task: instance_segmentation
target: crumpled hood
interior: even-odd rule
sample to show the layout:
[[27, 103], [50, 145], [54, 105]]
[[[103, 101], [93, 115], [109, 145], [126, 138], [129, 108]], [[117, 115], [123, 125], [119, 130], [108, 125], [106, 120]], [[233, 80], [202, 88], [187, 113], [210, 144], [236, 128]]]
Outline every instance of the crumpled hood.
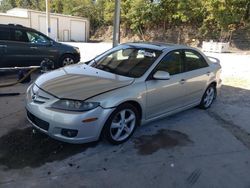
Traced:
[[131, 84], [135, 79], [109, 73], [89, 66], [84, 64], [78, 64], [76, 65], [69, 66], [62, 68], [58, 69], [42, 75], [34, 82], [38, 87], [51, 94], [59, 98], [75, 99], [79, 100], [83, 100], [111, 90], [126, 86]]

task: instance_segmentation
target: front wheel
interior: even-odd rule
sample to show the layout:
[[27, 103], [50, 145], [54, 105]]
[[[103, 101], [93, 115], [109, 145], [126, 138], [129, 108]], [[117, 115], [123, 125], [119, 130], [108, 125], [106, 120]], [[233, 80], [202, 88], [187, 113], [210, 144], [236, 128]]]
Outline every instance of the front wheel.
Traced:
[[209, 108], [212, 104], [214, 100], [216, 97], [216, 87], [214, 85], [210, 85], [206, 90], [203, 96], [199, 106], [200, 108], [205, 109]]
[[126, 141], [131, 137], [139, 123], [139, 118], [138, 111], [133, 105], [129, 104], [123, 104], [119, 106], [118, 106], [110, 116], [105, 124], [103, 135], [110, 143], [115, 144], [120, 144]]
[[77, 63], [74, 56], [70, 54], [65, 54], [67, 55], [63, 55], [60, 60], [60, 66], [62, 67]]

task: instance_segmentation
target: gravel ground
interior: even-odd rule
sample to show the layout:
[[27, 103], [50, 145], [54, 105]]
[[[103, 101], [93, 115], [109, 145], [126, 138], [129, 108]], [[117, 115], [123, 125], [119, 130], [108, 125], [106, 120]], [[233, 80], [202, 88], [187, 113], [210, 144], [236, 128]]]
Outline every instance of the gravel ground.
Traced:
[[245, 89], [250, 89], [250, 55], [246, 55], [243, 53], [238, 53], [240, 52], [236, 53], [222, 53], [224, 54], [216, 53], [206, 53], [206, 55], [214, 57], [219, 59], [222, 67], [222, 75], [223, 84], [225, 85], [242, 88]]

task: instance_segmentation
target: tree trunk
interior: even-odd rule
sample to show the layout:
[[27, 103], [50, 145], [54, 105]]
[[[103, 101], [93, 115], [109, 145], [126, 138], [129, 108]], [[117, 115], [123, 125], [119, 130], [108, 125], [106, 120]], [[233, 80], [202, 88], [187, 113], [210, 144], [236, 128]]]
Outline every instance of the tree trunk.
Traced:
[[166, 34], [166, 20], [164, 18], [163, 25], [163, 36], [165, 40]]
[[140, 35], [143, 41], [145, 41], [145, 38], [141, 27], [140, 25], [138, 29], [140, 34]]

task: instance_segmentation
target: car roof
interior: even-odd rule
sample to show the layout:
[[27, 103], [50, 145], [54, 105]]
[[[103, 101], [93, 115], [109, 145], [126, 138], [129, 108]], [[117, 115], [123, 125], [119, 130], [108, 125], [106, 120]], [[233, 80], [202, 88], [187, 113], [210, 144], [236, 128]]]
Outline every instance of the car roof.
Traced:
[[19, 24], [0, 24], [0, 27], [4, 28], [8, 28], [21, 29], [32, 30], [34, 29], [23, 26]]
[[121, 45], [133, 46], [134, 47], [147, 48], [155, 50], [163, 51], [172, 49], [176, 49], [189, 48], [188, 46], [176, 44], [169, 43], [155, 42], [132, 42], [128, 43], [125, 43]]

